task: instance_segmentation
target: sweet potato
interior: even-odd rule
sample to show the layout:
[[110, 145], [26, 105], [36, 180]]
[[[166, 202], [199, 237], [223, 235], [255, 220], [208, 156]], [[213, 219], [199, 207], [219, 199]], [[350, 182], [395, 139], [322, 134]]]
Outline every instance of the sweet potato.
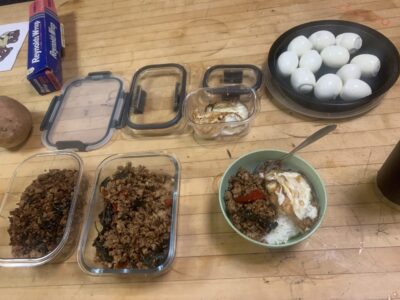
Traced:
[[24, 142], [27, 139], [32, 128], [32, 117], [28, 109], [23, 105], [17, 101], [11, 98], [4, 96], [0, 96], [0, 147], [8, 148], [12, 148], [17, 146]]

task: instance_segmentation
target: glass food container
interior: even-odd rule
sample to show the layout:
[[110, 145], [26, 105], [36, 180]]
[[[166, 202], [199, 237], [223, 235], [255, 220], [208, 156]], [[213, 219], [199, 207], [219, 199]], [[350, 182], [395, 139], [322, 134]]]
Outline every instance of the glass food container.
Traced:
[[[95, 182], [88, 208], [87, 217], [85, 221], [80, 240], [78, 251], [78, 261], [79, 265], [83, 271], [91, 275], [119, 275], [123, 274], [140, 276], [145, 277], [159, 275], [167, 271], [170, 267], [175, 256], [176, 246], [178, 201], [179, 197], [180, 175], [180, 167], [179, 163], [175, 157], [166, 154], [154, 153], [132, 153], [130, 154], [119, 154], [110, 156], [103, 161], [98, 167], [96, 171]], [[105, 212], [105, 204], [100, 190], [101, 186], [105, 186], [108, 182], [119, 166], [126, 166], [129, 162], [134, 168], [141, 165], [146, 167], [150, 171], [171, 176], [173, 186], [172, 190], [171, 217], [171, 222], [169, 230], [169, 243], [166, 258], [161, 264], [154, 268], [145, 269], [131, 268], [111, 268], [104, 265], [96, 259], [96, 249], [93, 245], [99, 233], [103, 228], [100, 222], [100, 214]]]
[[[57, 262], [66, 260], [71, 255], [74, 250], [79, 237], [79, 226], [82, 215], [81, 213], [84, 203], [84, 195], [86, 188], [86, 182], [83, 176], [83, 164], [79, 156], [70, 152], [54, 152], [33, 155], [25, 160], [16, 168], [12, 177], [7, 191], [5, 194], [0, 206], [0, 227], [1, 233], [0, 262], [0, 266], [7, 267], [32, 267], [42, 265], [51, 262]], [[17, 208], [24, 190], [40, 175], [52, 169], [70, 169], [77, 170], [78, 173], [63, 235], [57, 246], [50, 252], [44, 256], [32, 258], [15, 257], [12, 253], [12, 248], [10, 245], [10, 237], [8, 230], [10, 223], [9, 219], [11, 211]], [[46, 230], [55, 230], [52, 228]]]
[[125, 132], [132, 135], [161, 135], [175, 133], [179, 133], [184, 129], [185, 124], [182, 120], [182, 104], [186, 95], [186, 89], [187, 73], [184, 67], [178, 64], [159, 64], [157, 65], [149, 65], [141, 68], [134, 74], [129, 94], [127, 96], [127, 104], [124, 112], [125, 120]]
[[216, 65], [211, 67], [205, 72], [203, 80], [203, 87], [188, 94], [184, 103], [184, 113], [188, 123], [194, 130], [195, 137], [203, 139], [210, 139], [239, 137], [247, 134], [249, 130], [251, 121], [259, 110], [259, 99], [257, 94], [262, 82], [262, 73], [260, 69], [252, 65]]
[[250, 128], [250, 123], [259, 109], [259, 103], [255, 92], [253, 89], [241, 86], [233, 86], [235, 87], [201, 88], [187, 95], [184, 105], [184, 111], [189, 125], [193, 128], [195, 136], [204, 139], [212, 139], [234, 137], [239, 137], [247, 134]]

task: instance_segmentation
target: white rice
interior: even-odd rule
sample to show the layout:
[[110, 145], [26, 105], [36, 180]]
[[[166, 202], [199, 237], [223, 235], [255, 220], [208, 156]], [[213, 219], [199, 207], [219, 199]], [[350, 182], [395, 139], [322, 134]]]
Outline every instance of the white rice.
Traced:
[[277, 219], [278, 226], [274, 229], [264, 236], [263, 241], [267, 242], [266, 243], [275, 245], [280, 244], [286, 243], [289, 239], [295, 236], [300, 233], [300, 230], [296, 224], [287, 216], [283, 214], [280, 214]]

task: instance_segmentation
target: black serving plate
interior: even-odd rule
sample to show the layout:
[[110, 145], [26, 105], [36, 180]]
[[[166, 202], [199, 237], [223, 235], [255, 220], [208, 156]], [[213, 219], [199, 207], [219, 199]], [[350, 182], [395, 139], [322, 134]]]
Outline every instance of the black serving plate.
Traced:
[[[390, 40], [380, 33], [375, 30], [363, 25], [353, 22], [338, 20], [322, 20], [303, 24], [295, 27], [282, 34], [273, 44], [269, 52], [266, 73], [270, 72], [270, 78], [282, 97], [286, 99], [283, 104], [291, 110], [297, 106], [303, 107], [306, 111], [321, 112], [321, 118], [328, 114], [331, 118], [338, 117], [347, 117], [346, 112], [351, 112], [349, 116], [354, 116], [358, 114], [363, 113], [377, 104], [382, 97], [392, 86], [396, 81], [400, 72], [400, 65], [399, 52]], [[291, 40], [300, 35], [308, 37], [313, 33], [320, 30], [327, 30], [332, 32], [336, 36], [341, 33], [350, 32], [359, 34], [362, 39], [363, 44], [360, 50], [350, 56], [350, 60], [355, 56], [366, 53], [375, 55], [381, 60], [381, 69], [376, 77], [361, 79], [369, 84], [372, 90], [372, 94], [364, 98], [352, 101], [345, 101], [338, 97], [337, 99], [328, 101], [317, 99], [312, 92], [307, 94], [300, 94], [294, 91], [290, 83], [290, 77], [285, 77], [279, 74], [277, 67], [277, 61], [280, 54], [288, 49], [287, 47]], [[319, 71], [315, 74], [317, 79], [323, 75], [329, 73], [336, 73], [338, 69], [333, 69], [328, 67], [323, 64]], [[299, 111], [297, 112], [315, 117], [319, 114], [306, 113]], [[293, 105], [285, 105], [285, 102], [293, 102]]]

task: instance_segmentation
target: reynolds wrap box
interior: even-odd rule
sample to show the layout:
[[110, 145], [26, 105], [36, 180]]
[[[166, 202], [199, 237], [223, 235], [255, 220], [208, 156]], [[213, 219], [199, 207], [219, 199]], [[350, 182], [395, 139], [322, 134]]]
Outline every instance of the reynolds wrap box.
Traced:
[[61, 89], [62, 83], [61, 54], [62, 47], [61, 26], [56, 11], [55, 5], [53, 0], [35, 0], [30, 6], [30, 13], [28, 37], [28, 65], [27, 63], [28, 73], [27, 78], [40, 94], [46, 94]]

